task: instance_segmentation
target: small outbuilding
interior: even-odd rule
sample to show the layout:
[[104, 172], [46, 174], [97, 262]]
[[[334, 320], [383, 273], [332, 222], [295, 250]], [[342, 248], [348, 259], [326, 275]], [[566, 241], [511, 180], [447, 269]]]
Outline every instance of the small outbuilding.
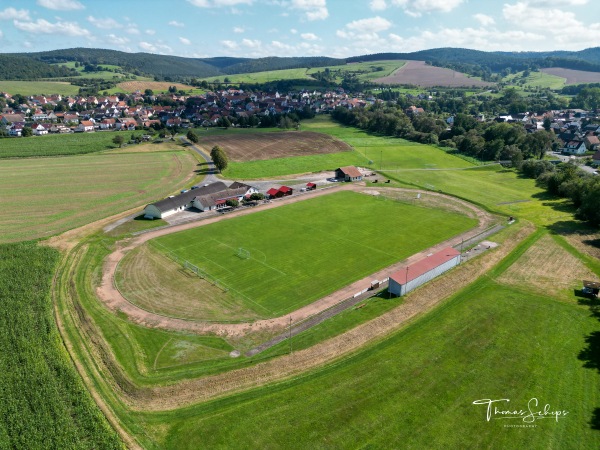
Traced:
[[405, 295], [412, 290], [458, 265], [461, 260], [461, 253], [450, 246], [398, 271], [389, 276], [389, 293], [399, 296]]
[[336, 178], [341, 179], [347, 182], [361, 181], [363, 177], [361, 172], [354, 166], [347, 166], [345, 167], [341, 167], [336, 169], [335, 174]]
[[270, 198], [280, 198], [286, 196], [292, 195], [294, 190], [290, 187], [286, 186], [282, 186], [278, 189], [274, 188], [269, 189], [266, 193]]
[[583, 284], [582, 293], [595, 297], [598, 297], [600, 290], [600, 282], [590, 281], [583, 280]]
[[307, 191], [314, 190], [316, 189], [317, 185], [314, 183], [310, 182], [306, 184], [306, 189]]

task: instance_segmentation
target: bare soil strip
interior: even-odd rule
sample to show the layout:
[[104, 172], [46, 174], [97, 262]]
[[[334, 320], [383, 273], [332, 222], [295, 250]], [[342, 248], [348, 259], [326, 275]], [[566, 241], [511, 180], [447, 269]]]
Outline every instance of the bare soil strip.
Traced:
[[[202, 221], [154, 230], [121, 243], [114, 252], [107, 257], [103, 270], [102, 281], [96, 291], [99, 298], [110, 310], [124, 312], [132, 322], [149, 327], [223, 336], [242, 336], [252, 331], [263, 330], [279, 332], [288, 325], [288, 315], [270, 319], [259, 320], [251, 323], [209, 323], [168, 317], [145, 310], [129, 302], [117, 288], [114, 279], [118, 264], [128, 252], [151, 239], [168, 234], [252, 213], [258, 210], [268, 209], [343, 190], [353, 190], [359, 192], [365, 192], [364, 184], [347, 184], [336, 188], [314, 191], [308, 194], [281, 199], [256, 208], [241, 210], [227, 215], [210, 218]], [[421, 192], [422, 196], [443, 197], [448, 203], [456, 202], [476, 215], [479, 220], [479, 226], [461, 235], [445, 241], [347, 286], [311, 304], [296, 310], [293, 315], [295, 321], [304, 320], [333, 306], [370, 286], [371, 279], [384, 279], [391, 273], [426, 256], [445, 247], [459, 245], [463, 240], [467, 240], [485, 230], [493, 221], [492, 215], [467, 202], [437, 193]], [[392, 193], [401, 189], [387, 188], [382, 191]], [[415, 190], [403, 190], [415, 195]]]

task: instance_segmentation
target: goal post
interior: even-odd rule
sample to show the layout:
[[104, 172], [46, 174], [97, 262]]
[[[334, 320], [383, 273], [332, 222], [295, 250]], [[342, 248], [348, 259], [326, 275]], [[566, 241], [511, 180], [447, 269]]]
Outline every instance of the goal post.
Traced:
[[248, 259], [252, 256], [251, 255], [249, 250], [242, 247], [239, 247], [237, 251], [236, 256], [241, 259]]

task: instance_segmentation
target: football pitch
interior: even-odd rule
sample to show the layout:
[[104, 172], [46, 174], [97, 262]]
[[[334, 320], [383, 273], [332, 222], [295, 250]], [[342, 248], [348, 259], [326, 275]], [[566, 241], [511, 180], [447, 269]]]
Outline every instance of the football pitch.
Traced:
[[353, 282], [477, 225], [477, 220], [443, 210], [389, 200], [383, 201], [373, 196], [351, 192], [340, 192], [157, 238], [151, 242], [158, 251], [169, 253], [198, 267], [209, 279], [215, 280], [261, 317], [276, 317], [293, 311]]

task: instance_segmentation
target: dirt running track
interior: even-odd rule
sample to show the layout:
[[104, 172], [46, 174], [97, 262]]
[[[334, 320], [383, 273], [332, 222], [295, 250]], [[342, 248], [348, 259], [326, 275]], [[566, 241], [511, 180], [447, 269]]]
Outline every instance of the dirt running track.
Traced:
[[[102, 281], [97, 290], [98, 297], [110, 310], [124, 312], [131, 321], [148, 327], [191, 332], [202, 334], [215, 334], [223, 336], [240, 336], [255, 330], [268, 330], [277, 331], [286, 327], [289, 322], [289, 315], [247, 323], [229, 324], [199, 322], [168, 317], [147, 311], [129, 302], [116, 287], [114, 280], [116, 269], [126, 253], [147, 241], [157, 237], [264, 210], [336, 192], [348, 190], [375, 194], [382, 191], [408, 191], [415, 193], [420, 191], [392, 188], [371, 190], [362, 183], [348, 184], [273, 201], [255, 208], [245, 209], [232, 213], [196, 222], [189, 223], [148, 232], [133, 238], [117, 243], [117, 249], [107, 257], [103, 269]], [[295, 322], [305, 319], [330, 307], [360, 291], [370, 285], [371, 280], [385, 278], [391, 273], [414, 261], [421, 259], [428, 254], [446, 247], [455, 245], [479, 233], [490, 225], [494, 219], [490, 214], [467, 202], [442, 194], [422, 191], [423, 196], [438, 196], [447, 198], [449, 202], [459, 203], [473, 212], [479, 220], [479, 225], [470, 231], [443, 242], [373, 274], [293, 312], [292, 315]]]

